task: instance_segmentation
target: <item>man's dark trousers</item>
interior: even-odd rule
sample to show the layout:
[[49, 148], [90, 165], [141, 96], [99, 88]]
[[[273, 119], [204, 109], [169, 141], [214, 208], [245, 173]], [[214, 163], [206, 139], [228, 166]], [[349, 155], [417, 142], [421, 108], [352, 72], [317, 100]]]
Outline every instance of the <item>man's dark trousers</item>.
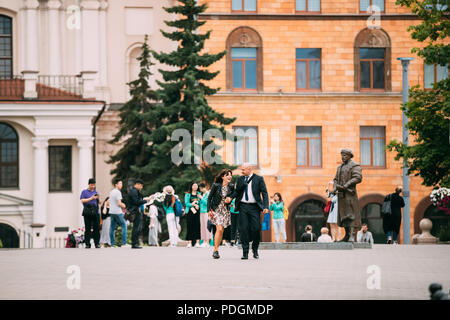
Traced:
[[139, 234], [141, 230], [142, 213], [141, 213], [139, 209], [135, 214], [135, 217], [133, 221], [132, 236], [132, 246], [139, 246]]
[[255, 203], [251, 203], [249, 204], [241, 202], [239, 210], [239, 229], [240, 239], [242, 246], [244, 255], [248, 254], [249, 250], [249, 242], [252, 241], [252, 251], [257, 252], [259, 246], [261, 233], [261, 220], [260, 216], [261, 208]]
[[[100, 235], [99, 220], [99, 214], [90, 214], [88, 215], [84, 215], [85, 233], [85, 243], [87, 247], [91, 246], [91, 237], [94, 239], [95, 246], [99, 246]], [[93, 229], [93, 232], [92, 237], [91, 235], [91, 229]]]

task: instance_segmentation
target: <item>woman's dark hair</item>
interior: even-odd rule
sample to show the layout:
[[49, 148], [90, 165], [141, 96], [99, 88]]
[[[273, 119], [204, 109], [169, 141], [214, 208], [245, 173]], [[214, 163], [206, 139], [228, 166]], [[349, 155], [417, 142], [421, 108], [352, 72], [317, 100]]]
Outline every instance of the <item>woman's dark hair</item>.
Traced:
[[109, 195], [103, 202], [101, 206], [101, 210], [103, 213], [103, 208], [105, 207], [106, 203], [109, 199]]
[[173, 197], [175, 196], [168, 194], [165, 197], [164, 202], [164, 206], [166, 206], [167, 207], [172, 205], [174, 201], [173, 202]]
[[205, 182], [204, 184], [203, 182], [199, 184], [199, 188], [206, 188]]
[[224, 169], [216, 176], [215, 180], [215, 184], [216, 183], [222, 184], [223, 180], [223, 177], [229, 173], [232, 175], [232, 171], [229, 169]]
[[305, 228], [305, 231], [312, 231], [312, 226], [311, 225], [307, 225]]
[[197, 182], [193, 182], [193, 184], [192, 182], [189, 188], [189, 192], [187, 193], [192, 194], [193, 189], [192, 188], [194, 184], [197, 184], [197, 192], [198, 192], [200, 187], [198, 183]]
[[275, 196], [276, 194], [279, 198], [279, 201], [282, 202], [283, 202], [282, 197], [280, 193], [277, 192], [273, 195]]

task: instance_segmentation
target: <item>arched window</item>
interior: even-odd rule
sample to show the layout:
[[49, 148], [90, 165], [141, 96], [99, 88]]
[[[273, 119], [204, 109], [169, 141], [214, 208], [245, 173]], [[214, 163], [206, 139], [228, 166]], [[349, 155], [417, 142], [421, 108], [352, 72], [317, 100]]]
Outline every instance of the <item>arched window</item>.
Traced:
[[2, 223], [0, 223], [0, 236], [1, 246], [0, 248], [19, 248], [20, 244], [20, 241], [19, 236], [16, 230], [12, 227], [6, 224]]
[[450, 215], [449, 215], [442, 211], [437, 210], [437, 206], [431, 205], [426, 210], [424, 214], [424, 218], [427, 218], [431, 220], [433, 225], [432, 226], [431, 234], [439, 239], [439, 241], [450, 241]]
[[227, 40], [227, 90], [238, 91], [263, 91], [262, 46], [262, 40], [258, 33], [253, 29], [248, 27], [239, 27], [230, 33]]
[[387, 239], [384, 233], [383, 226], [383, 220], [381, 214], [381, 204], [377, 203], [369, 203], [362, 209], [361, 214], [361, 223], [367, 223], [368, 229], [372, 234], [374, 239], [374, 243], [385, 244]]
[[5, 123], [0, 123], [0, 188], [13, 188], [18, 187], [18, 136], [15, 130], [9, 125]]
[[136, 59], [141, 55], [142, 51], [142, 47], [136, 47], [130, 52], [129, 57], [129, 67], [128, 82], [133, 81], [137, 79], [140, 71], [140, 62]]
[[12, 19], [9, 17], [4, 15], [0, 15], [0, 78], [12, 78]]
[[355, 86], [355, 91], [391, 91], [391, 43], [388, 35], [383, 29], [372, 29], [366, 28], [357, 34], [355, 41], [354, 50]]

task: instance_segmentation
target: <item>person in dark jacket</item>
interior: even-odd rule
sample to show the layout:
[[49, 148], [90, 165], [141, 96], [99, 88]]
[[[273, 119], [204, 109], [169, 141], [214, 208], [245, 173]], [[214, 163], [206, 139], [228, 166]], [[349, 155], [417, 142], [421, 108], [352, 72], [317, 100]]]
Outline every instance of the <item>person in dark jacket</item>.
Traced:
[[398, 244], [398, 237], [400, 229], [402, 217], [402, 212], [401, 210], [405, 205], [404, 199], [400, 195], [402, 191], [402, 187], [398, 187], [395, 189], [395, 193], [389, 195], [391, 202], [391, 215], [383, 215], [383, 227], [384, 231], [387, 236], [387, 243], [390, 244], [395, 243], [393, 244]]
[[142, 179], [136, 179], [135, 183], [132, 189], [130, 190], [129, 195], [128, 211], [134, 215], [133, 225], [132, 232], [132, 249], [143, 249], [139, 244], [138, 238], [141, 226], [142, 217], [142, 213], [140, 209], [141, 205], [145, 204], [149, 199], [143, 199], [141, 193], [144, 184]]
[[317, 241], [317, 237], [316, 236], [312, 231], [312, 227], [311, 225], [307, 225], [305, 228], [305, 233], [302, 234], [301, 238], [301, 242], [315, 242]]
[[227, 201], [231, 202], [232, 198], [236, 199], [235, 202], [235, 210], [239, 211], [239, 233], [243, 251], [243, 255], [241, 259], [248, 260], [249, 242], [252, 242], [253, 257], [257, 259], [259, 258], [258, 249], [261, 237], [261, 214], [265, 214], [269, 212], [269, 199], [265, 182], [263, 177], [255, 174], [252, 171], [252, 165], [248, 163], [244, 163], [241, 168], [243, 174], [238, 178], [235, 191]]
[[231, 225], [230, 206], [231, 201], [228, 201], [230, 196], [234, 190], [233, 184], [231, 184], [232, 172], [228, 169], [223, 169], [215, 179], [208, 197], [207, 205], [207, 209], [211, 223], [217, 227], [214, 236], [214, 247], [213, 258], [216, 259], [220, 258], [218, 250], [222, 240], [225, 228]]

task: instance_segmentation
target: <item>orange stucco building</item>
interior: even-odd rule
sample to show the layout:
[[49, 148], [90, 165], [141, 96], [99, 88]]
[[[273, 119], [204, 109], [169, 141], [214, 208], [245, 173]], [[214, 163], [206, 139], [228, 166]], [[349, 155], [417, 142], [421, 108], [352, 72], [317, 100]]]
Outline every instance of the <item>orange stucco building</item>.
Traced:
[[[279, 191], [290, 211], [287, 227], [287, 241], [297, 241], [306, 223], [313, 223], [316, 234], [320, 233], [321, 207], [325, 205], [327, 183], [333, 179], [340, 161], [340, 148], [352, 148], [355, 160], [363, 166], [363, 181], [357, 188], [364, 221], [368, 221], [377, 242], [384, 242], [380, 212], [380, 206], [386, 194], [394, 192], [396, 186], [402, 185], [402, 162], [394, 160], [395, 153], [384, 150], [384, 146], [393, 139], [402, 140], [402, 114], [401, 109], [402, 69], [397, 57], [414, 57], [409, 66], [409, 86], [430, 82], [430, 73], [425, 74], [424, 60], [410, 52], [413, 47], [423, 45], [411, 39], [407, 27], [421, 23], [409, 10], [395, 5], [395, 0], [385, 0], [380, 14], [374, 16], [360, 10], [360, 0], [315, 1], [277, 0], [207, 0], [208, 11], [200, 15], [198, 20], [207, 21], [201, 31], [212, 30], [211, 37], [206, 43], [205, 51], [211, 53], [227, 50], [227, 57], [212, 65], [211, 70], [220, 70], [220, 74], [209, 85], [222, 88], [217, 94], [209, 98], [210, 106], [237, 119], [228, 129], [254, 130], [242, 144], [228, 143], [223, 150], [229, 162], [238, 164], [244, 161], [254, 162], [256, 171], [264, 176], [270, 196]], [[410, 187], [410, 237], [419, 232], [418, 223], [430, 205], [429, 196], [431, 189], [421, 185], [422, 179], [412, 176]], [[274, 240], [274, 234], [265, 233], [265, 240]], [[306, 2], [306, 11], [295, 10], [304, 7]]]

